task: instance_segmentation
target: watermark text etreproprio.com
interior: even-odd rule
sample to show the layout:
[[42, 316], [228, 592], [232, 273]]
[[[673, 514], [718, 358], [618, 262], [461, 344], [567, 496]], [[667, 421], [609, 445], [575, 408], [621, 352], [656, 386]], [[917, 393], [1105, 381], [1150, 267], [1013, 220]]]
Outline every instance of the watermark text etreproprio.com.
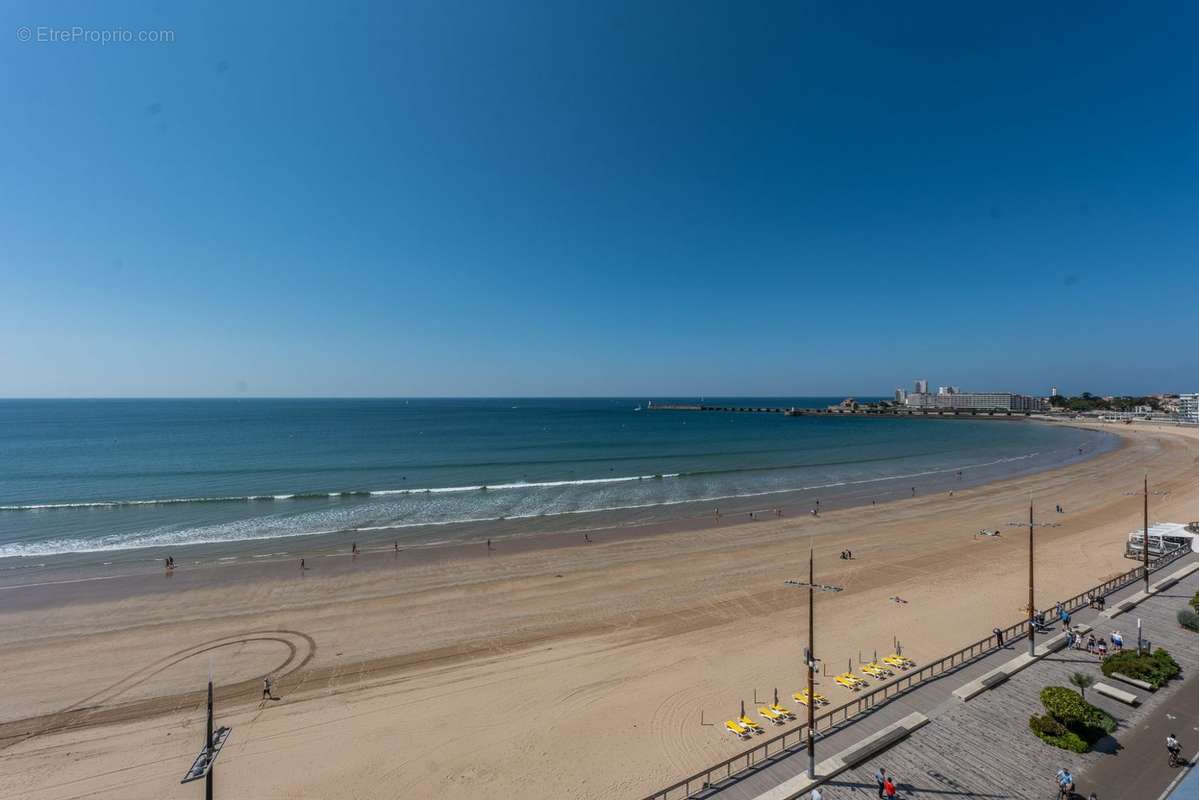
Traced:
[[62, 44], [67, 43], [78, 43], [106, 45], [110, 44], [163, 43], [175, 43], [175, 31], [170, 29], [150, 30], [145, 29], [134, 30], [121, 27], [109, 28], [90, 28], [82, 26], [61, 27], [39, 26], [19, 26], [16, 30], [16, 39], [21, 42]]

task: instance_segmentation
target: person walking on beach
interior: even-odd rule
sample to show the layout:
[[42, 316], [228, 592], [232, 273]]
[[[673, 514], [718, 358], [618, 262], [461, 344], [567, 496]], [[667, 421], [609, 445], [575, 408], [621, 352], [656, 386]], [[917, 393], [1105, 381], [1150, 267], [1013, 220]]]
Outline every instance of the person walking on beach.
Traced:
[[874, 778], [877, 784], [879, 798], [884, 798], [884, 789], [887, 777], [885, 768], [881, 767], [875, 773]]
[[263, 679], [263, 700], [273, 700], [273, 690], [271, 678], [268, 676]]
[[487, 546], [487, 550], [490, 551], [493, 549], [491, 539], [487, 539], [486, 546]]
[[306, 563], [304, 558], [301, 558], [300, 567], [301, 571], [307, 570], [306, 569]]
[[916, 494], [916, 490], [914, 486], [913, 488], [912, 486], [911, 491], [913, 498]]
[[394, 553], [398, 554], [399, 550], [398, 544], [398, 540], [397, 540], [393, 542]]
[[356, 556], [358, 553], [358, 547], [356, 542], [355, 542], [353, 543], [352, 544], [352, 556]]

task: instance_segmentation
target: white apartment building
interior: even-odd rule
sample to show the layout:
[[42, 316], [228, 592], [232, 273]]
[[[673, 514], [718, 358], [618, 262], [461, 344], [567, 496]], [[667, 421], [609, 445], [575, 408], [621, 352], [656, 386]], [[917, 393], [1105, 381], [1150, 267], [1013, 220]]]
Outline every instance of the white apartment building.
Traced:
[[926, 392], [908, 395], [906, 404], [910, 407], [926, 409], [1000, 411], [1043, 411], [1046, 405], [1042, 399], [1018, 394], [1002, 392], [955, 392], [933, 395]]
[[1179, 394], [1179, 415], [1188, 421], [1199, 423], [1199, 393]]

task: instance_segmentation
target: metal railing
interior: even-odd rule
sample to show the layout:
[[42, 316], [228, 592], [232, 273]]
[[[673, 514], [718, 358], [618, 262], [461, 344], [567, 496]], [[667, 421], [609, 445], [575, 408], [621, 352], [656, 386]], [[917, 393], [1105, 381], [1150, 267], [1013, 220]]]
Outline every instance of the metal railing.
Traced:
[[[917, 669], [912, 669], [840, 706], [824, 712], [814, 719], [814, 729], [817, 734], [848, 722], [859, 715], [923, 683], [960, 667], [996, 649], [998, 645], [994, 634]], [[708, 789], [785, 751], [801, 751], [806, 742], [808, 724], [801, 722], [798, 726], [764, 741], [745, 751], [648, 796], [644, 800], [684, 800], [694, 793]], [[1069, 613], [1088, 605], [1092, 598], [1103, 597], [1144, 578], [1145, 567], [1139, 566], [1061, 602]], [[1191, 553], [1190, 548], [1180, 547], [1150, 561], [1150, 574]], [[1002, 629], [1004, 643], [1027, 637], [1029, 621], [1024, 619]]]

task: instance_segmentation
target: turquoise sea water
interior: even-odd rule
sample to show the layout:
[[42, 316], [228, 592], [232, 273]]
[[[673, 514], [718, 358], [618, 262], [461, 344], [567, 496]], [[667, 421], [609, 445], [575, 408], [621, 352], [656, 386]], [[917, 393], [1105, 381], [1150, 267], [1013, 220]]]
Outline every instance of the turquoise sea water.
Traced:
[[[136, 400], [0, 402], [0, 558], [39, 557], [356, 532], [415, 542], [488, 535], [494, 530], [570, 530], [656, 521], [704, 509], [770, 507], [792, 498], [823, 498], [827, 508], [840, 497], [885, 499], [953, 477], [973, 483], [1069, 461], [1112, 446], [1113, 436], [1025, 422], [840, 418], [787, 418], [777, 415], [635, 410], [645, 399], [604, 399], [324, 400]], [[755, 398], [754, 405], [822, 406], [841, 398]]]

